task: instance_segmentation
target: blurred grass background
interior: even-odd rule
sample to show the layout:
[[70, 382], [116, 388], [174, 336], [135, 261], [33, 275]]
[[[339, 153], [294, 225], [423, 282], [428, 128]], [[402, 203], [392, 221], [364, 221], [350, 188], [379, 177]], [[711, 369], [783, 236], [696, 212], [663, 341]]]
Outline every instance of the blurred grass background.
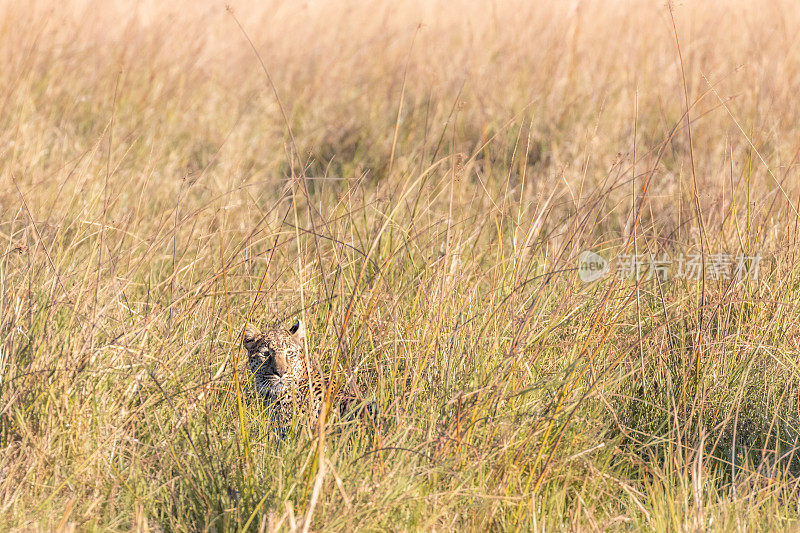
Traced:
[[[797, 177], [800, 71], [796, 48], [800, 6], [787, 0], [680, 3], [584, 0], [545, 3], [442, 1], [208, 3], [204, 2], [3, 2], [0, 8], [0, 528], [28, 530], [636, 530], [782, 529], [796, 527], [800, 431], [797, 229], [800, 188]], [[286, 440], [277, 439], [247, 373], [238, 339], [248, 317], [263, 327], [287, 327], [298, 317], [307, 320], [312, 358], [343, 386], [376, 401], [381, 415], [372, 424], [320, 427], [301, 419]], [[758, 279], [578, 280], [577, 255], [588, 248], [611, 258], [621, 253], [762, 255]]]

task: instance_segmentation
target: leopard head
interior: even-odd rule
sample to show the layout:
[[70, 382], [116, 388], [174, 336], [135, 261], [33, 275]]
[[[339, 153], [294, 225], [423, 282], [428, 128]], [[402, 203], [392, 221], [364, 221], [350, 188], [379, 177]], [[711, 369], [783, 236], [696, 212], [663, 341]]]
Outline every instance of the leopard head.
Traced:
[[259, 395], [272, 402], [304, 376], [305, 364], [303, 356], [303, 340], [305, 336], [305, 329], [301, 320], [288, 330], [280, 329], [274, 329], [263, 332], [251, 324], [246, 325], [243, 340], [243, 346], [247, 349], [249, 357], [249, 369], [253, 373]]

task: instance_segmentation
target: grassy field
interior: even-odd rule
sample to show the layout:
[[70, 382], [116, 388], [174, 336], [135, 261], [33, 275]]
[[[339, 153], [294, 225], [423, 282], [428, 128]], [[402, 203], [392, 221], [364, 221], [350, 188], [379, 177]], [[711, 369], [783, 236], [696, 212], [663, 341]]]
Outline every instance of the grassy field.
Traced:
[[[800, 6], [790, 0], [701, 2], [575, 0], [562, 2], [376, 1], [225, 3], [213, 2], [19, 2], [0, 0], [0, 529], [77, 531], [628, 530], [687, 531], [796, 529], [800, 512], [800, 272], [798, 265], [800, 121]], [[248, 319], [262, 327], [289, 327], [298, 317], [307, 321], [309, 355], [343, 387], [377, 402], [379, 417], [358, 425], [300, 419], [284, 440], [277, 438], [247, 370], [240, 337]], [[578, 256], [588, 249], [612, 261], [615, 257], [700, 258], [699, 275], [625, 276], [619, 267], [589, 284], [578, 277]], [[758, 272], [734, 276], [739, 256], [760, 257]], [[729, 272], [712, 271], [720, 257], [733, 257]]]

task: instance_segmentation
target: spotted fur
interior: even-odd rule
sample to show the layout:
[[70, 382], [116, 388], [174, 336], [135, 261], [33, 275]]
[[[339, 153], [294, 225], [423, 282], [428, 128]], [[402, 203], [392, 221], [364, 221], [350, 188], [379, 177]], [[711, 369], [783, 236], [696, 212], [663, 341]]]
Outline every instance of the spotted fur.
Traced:
[[[288, 330], [273, 329], [262, 332], [250, 323], [246, 326], [243, 343], [249, 354], [249, 368], [253, 375], [258, 393], [273, 410], [274, 418], [283, 430], [289, 425], [296, 414], [308, 413], [316, 419], [319, 415], [322, 402], [327, 386], [327, 382], [324, 376], [307, 366], [304, 351], [305, 328], [301, 321]], [[334, 399], [334, 407], [342, 414], [347, 413], [358, 400], [353, 397], [340, 393]], [[375, 406], [367, 405], [367, 411], [372, 414]]]

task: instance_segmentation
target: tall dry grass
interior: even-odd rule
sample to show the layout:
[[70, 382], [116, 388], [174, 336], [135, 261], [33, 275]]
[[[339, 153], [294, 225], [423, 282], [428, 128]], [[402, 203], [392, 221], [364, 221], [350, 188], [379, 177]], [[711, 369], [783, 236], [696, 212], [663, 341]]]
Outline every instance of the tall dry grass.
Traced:
[[[506, 2], [335, 2], [245, 4], [126, 2], [0, 2], [0, 529], [282, 530], [587, 530], [620, 529], [695, 530], [793, 527], [797, 516], [800, 422], [797, 242], [800, 58], [795, 48], [800, 9], [791, 1], [662, 4], [644, 1]], [[307, 320], [312, 357], [344, 387], [358, 389], [379, 405], [379, 417], [370, 424], [320, 427], [302, 419], [283, 441], [276, 438], [246, 371], [238, 339], [246, 321], [285, 327], [298, 316]], [[574, 271], [578, 254], [588, 248], [611, 258], [620, 253], [763, 255], [758, 280], [621, 280], [613, 276], [585, 285]]]

